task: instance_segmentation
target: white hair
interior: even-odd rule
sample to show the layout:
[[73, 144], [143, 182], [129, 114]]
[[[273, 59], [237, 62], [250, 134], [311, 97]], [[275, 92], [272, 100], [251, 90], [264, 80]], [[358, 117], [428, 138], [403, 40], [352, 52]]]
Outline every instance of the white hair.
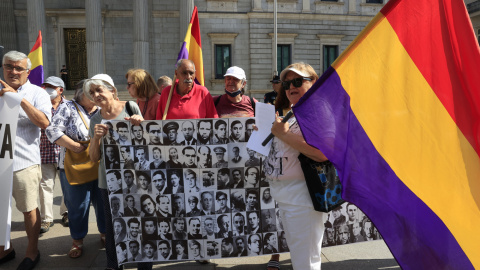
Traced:
[[6, 60], [12, 61], [15, 62], [21, 61], [25, 59], [27, 59], [27, 70], [30, 70], [32, 65], [31, 61], [26, 54], [16, 51], [9, 51], [3, 56], [2, 63], [4, 64]]
[[83, 87], [83, 91], [86, 97], [93, 101], [93, 97], [90, 94], [90, 89], [93, 85], [102, 87], [103, 88], [108, 89], [109, 91], [113, 92], [115, 100], [117, 97], [117, 92], [116, 88], [112, 86], [108, 83], [102, 80], [98, 79], [87, 79], [84, 84]]
[[181, 59], [179, 60], [178, 60], [175, 66], [175, 70], [178, 70], [180, 67], [184, 62], [188, 62], [192, 64], [195, 72], [196, 70], [195, 65], [193, 61], [189, 59]]

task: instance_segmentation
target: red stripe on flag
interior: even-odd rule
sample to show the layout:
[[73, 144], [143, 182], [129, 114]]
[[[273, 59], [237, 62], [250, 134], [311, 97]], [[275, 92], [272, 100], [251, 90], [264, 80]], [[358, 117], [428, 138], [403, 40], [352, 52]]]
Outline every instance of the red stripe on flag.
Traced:
[[[381, 11], [389, 21], [407, 52], [461, 131], [475, 149], [478, 155], [480, 152], [479, 137], [480, 131], [480, 85], [477, 80], [480, 67], [480, 51], [464, 2], [460, 0], [438, 0], [432, 1], [403, 0], [389, 2]], [[429, 20], [424, 18], [434, 18]]]
[[32, 52], [36, 50], [40, 47], [42, 47], [42, 38], [41, 31], [39, 31], [39, 34], [35, 43], [30, 52]]
[[201, 49], [201, 40], [200, 27], [198, 17], [198, 11], [196, 6], [195, 5], [190, 23], [192, 26], [191, 30], [192, 36], [197, 42], [197, 43]]

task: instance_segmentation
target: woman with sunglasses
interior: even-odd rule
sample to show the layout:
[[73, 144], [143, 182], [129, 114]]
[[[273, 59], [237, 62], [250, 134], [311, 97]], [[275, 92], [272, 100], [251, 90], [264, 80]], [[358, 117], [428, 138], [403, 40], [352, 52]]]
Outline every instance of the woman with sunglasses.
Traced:
[[[281, 123], [282, 119], [277, 113], [271, 131], [275, 135], [270, 152], [264, 163], [264, 169], [269, 182], [272, 196], [278, 203], [280, 211], [280, 216], [285, 230], [285, 234], [291, 255], [293, 269], [320, 269], [322, 239], [324, 232], [324, 223], [328, 214], [315, 211], [306, 184], [303, 172], [298, 157], [300, 152], [316, 161], [323, 161], [327, 160], [323, 153], [306, 143], [294, 116], [285, 123]], [[318, 76], [310, 65], [301, 62], [292, 64], [281, 72], [282, 87], [281, 91], [285, 91], [286, 96], [291, 104], [295, 105], [317, 80]], [[279, 159], [283, 161], [280, 168], [275, 161]]]
[[158, 88], [152, 76], [148, 72], [143, 69], [131, 69], [127, 71], [125, 76], [127, 80], [127, 89], [131, 97], [138, 99], [136, 101], [138, 105], [145, 120], [155, 120], [156, 114], [157, 109], [160, 98], [160, 94], [158, 92]]

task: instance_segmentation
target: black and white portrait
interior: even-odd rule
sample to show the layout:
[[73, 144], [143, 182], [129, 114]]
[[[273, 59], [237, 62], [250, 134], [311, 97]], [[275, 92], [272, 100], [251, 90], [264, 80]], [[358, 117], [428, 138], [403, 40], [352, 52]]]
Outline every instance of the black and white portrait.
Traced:
[[119, 169], [121, 168], [120, 163], [120, 158], [119, 149], [117, 145], [104, 145], [104, 150], [105, 156], [104, 161], [105, 159], [105, 168], [108, 169]]
[[208, 120], [204, 119], [202, 120], [198, 120], [197, 122], [198, 132], [197, 137], [198, 145], [208, 145], [213, 144], [213, 124], [212, 120]]
[[212, 130], [214, 131], [212, 140], [213, 144], [227, 144], [229, 141], [228, 137], [229, 137], [228, 119], [219, 119], [217, 120], [213, 120], [214, 129]]
[[206, 145], [202, 145], [197, 147], [197, 164], [198, 168], [212, 168], [212, 149], [208, 146]]
[[162, 131], [160, 124], [156, 121], [144, 121], [141, 123], [144, 127], [145, 132], [146, 131], [147, 144], [152, 145], [162, 145], [163, 139], [161, 129]]

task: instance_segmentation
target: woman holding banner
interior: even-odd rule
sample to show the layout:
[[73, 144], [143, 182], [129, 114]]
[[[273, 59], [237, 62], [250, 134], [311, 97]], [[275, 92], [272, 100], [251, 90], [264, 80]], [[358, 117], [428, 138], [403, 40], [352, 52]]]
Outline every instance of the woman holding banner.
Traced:
[[[112, 216], [110, 210], [110, 205], [108, 196], [106, 179], [104, 157], [104, 142], [103, 138], [109, 131], [109, 125], [102, 124], [102, 120], [123, 120], [130, 121], [132, 125], [139, 125], [143, 119], [139, 108], [137, 104], [133, 102], [119, 101], [117, 96], [118, 92], [114, 85], [112, 78], [106, 74], [97, 74], [85, 82], [83, 89], [86, 96], [101, 108], [91, 119], [90, 124], [89, 135], [91, 139], [91, 145], [89, 154], [92, 161], [96, 161], [100, 160], [98, 185], [101, 191], [104, 204], [106, 224], [106, 239], [105, 244], [107, 259], [107, 269], [121, 269], [118, 264], [112, 222]], [[152, 263], [138, 263], [138, 269], [152, 269]]]
[[[285, 123], [281, 123], [282, 119], [277, 113], [271, 131], [274, 136], [271, 151], [264, 163], [265, 172], [270, 184], [272, 196], [278, 203], [288, 245], [290, 249], [292, 265], [294, 269], [320, 269], [321, 259], [321, 248], [324, 231], [324, 224], [328, 214], [315, 211], [306, 185], [304, 176], [298, 156], [301, 153], [316, 161], [323, 161], [328, 160], [322, 152], [306, 143], [294, 116]], [[292, 64], [281, 72], [280, 77], [283, 86], [281, 90], [286, 92], [286, 96], [291, 104], [295, 105], [299, 100], [317, 80], [318, 76], [310, 65], [301, 62]], [[279, 169], [275, 161], [279, 159], [284, 161]]]

